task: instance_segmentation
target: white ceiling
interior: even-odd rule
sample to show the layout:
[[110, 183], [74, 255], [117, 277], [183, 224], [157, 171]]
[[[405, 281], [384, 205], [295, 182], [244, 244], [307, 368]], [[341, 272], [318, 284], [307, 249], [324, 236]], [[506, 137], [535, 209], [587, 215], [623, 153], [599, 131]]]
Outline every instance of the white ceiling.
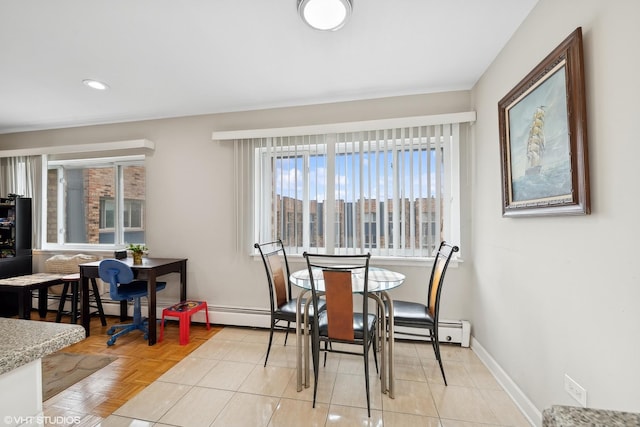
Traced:
[[[344, 28], [337, 32], [321, 32], [310, 29], [298, 17], [294, 0], [0, 0], [0, 133], [247, 110], [457, 90], [471, 89], [538, 0], [354, 0], [354, 14]], [[99, 92], [81, 84], [88, 77], [109, 83], [109, 91]]]

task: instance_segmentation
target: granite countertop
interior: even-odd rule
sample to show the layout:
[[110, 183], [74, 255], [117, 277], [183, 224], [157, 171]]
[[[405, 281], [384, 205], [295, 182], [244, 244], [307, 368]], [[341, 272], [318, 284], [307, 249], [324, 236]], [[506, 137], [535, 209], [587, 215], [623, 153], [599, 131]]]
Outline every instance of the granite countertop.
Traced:
[[543, 427], [550, 427], [589, 426], [592, 427], [617, 427], [640, 426], [640, 414], [636, 413], [625, 412], [568, 406], [555, 406], [555, 405], [543, 411]]
[[8, 318], [0, 318], [0, 375], [27, 364], [44, 356], [83, 340], [86, 336], [84, 328], [80, 325], [76, 325]]

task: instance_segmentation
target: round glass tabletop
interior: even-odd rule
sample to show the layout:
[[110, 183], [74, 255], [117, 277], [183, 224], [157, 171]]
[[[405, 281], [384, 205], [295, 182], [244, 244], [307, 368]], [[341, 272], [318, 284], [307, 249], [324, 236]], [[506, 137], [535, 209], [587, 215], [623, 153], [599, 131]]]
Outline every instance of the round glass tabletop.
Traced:
[[[368, 275], [368, 290], [373, 292], [390, 290], [401, 285], [406, 277], [403, 274], [389, 270], [377, 267], [370, 267]], [[290, 279], [292, 284], [304, 289], [311, 289], [311, 283], [308, 269], [299, 270], [291, 274]], [[364, 269], [355, 269], [352, 273], [352, 284], [353, 292], [362, 292], [364, 288]], [[315, 284], [318, 291], [324, 291], [324, 280], [322, 268], [313, 268], [312, 272]]]

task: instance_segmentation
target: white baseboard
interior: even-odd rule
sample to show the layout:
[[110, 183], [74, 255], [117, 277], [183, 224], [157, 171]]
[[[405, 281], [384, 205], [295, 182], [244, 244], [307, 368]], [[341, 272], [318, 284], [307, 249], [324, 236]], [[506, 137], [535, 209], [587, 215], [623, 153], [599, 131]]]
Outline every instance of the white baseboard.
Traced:
[[497, 381], [516, 404], [532, 426], [540, 427], [542, 424], [542, 414], [528, 398], [511, 378], [507, 374], [495, 360], [473, 336], [471, 339], [471, 349], [485, 365], [493, 375]]

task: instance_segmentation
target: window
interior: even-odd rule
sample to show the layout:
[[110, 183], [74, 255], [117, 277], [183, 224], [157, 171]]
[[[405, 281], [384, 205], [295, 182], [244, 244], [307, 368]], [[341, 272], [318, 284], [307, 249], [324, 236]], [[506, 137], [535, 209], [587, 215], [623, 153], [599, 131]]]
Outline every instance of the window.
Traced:
[[145, 203], [145, 170], [143, 158], [139, 156], [126, 156], [128, 157], [88, 159], [52, 160], [47, 161], [46, 216], [46, 246], [63, 245], [79, 245], [84, 247], [92, 245], [106, 245], [113, 246], [128, 243], [145, 243], [144, 217]]
[[[377, 130], [236, 140], [237, 171], [245, 176], [249, 171], [253, 179], [240, 178], [236, 185], [245, 186], [251, 195], [241, 194], [238, 202], [244, 211], [253, 213], [250, 236], [245, 237], [254, 242], [282, 239], [289, 253], [301, 253], [306, 250], [324, 253], [352, 253], [371, 252], [373, 256], [430, 257], [441, 240], [459, 240], [459, 123]], [[239, 223], [238, 227], [246, 233], [244, 225]]]

